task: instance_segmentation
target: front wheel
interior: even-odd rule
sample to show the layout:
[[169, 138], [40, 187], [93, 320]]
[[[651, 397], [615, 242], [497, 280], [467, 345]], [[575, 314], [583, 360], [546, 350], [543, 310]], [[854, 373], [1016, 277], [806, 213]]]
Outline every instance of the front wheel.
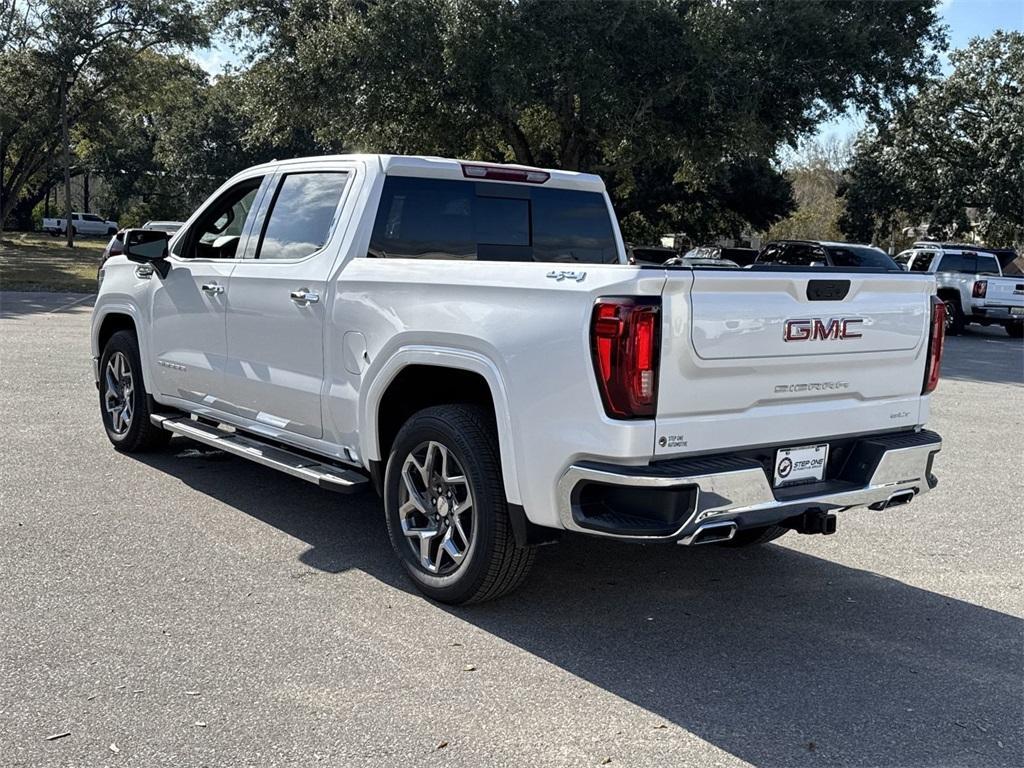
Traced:
[[157, 449], [166, 446], [170, 439], [170, 433], [152, 424], [150, 420], [151, 412], [142, 377], [139, 349], [136, 337], [131, 331], [119, 331], [111, 336], [104, 348], [100, 361], [99, 397], [103, 424], [108, 438], [117, 450], [128, 453], [143, 452]]
[[509, 593], [524, 580], [535, 556], [533, 548], [516, 545], [503, 486], [495, 427], [485, 410], [471, 405], [446, 405], [427, 408], [413, 415], [400, 430], [392, 447], [385, 474], [385, 511], [390, 540], [404, 568], [418, 589], [433, 599], [450, 604], [481, 602]]

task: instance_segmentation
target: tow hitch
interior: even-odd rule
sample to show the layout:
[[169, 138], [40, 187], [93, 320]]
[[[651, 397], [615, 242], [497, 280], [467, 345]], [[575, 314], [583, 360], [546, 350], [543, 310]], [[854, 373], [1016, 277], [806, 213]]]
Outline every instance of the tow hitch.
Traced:
[[804, 534], [821, 534], [826, 535], [835, 534], [837, 527], [837, 515], [818, 509], [805, 511], [802, 515], [790, 518], [782, 522], [783, 526]]

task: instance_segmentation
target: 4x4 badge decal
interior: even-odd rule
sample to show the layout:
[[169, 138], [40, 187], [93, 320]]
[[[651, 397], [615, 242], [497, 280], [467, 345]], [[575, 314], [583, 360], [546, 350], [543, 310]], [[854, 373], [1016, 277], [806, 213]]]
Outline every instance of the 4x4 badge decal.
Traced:
[[568, 279], [577, 282], [582, 282], [586, 276], [586, 271], [553, 270], [547, 273], [546, 277], [560, 281]]

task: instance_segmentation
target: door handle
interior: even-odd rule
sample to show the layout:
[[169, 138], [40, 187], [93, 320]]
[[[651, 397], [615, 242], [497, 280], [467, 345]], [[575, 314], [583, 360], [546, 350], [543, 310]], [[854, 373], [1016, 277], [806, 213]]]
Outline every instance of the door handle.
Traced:
[[215, 282], [202, 284], [201, 289], [206, 293], [215, 295], [224, 293], [225, 289], [224, 287]]
[[304, 288], [290, 292], [290, 297], [293, 302], [304, 304], [310, 304], [319, 302], [320, 298], [319, 294]]

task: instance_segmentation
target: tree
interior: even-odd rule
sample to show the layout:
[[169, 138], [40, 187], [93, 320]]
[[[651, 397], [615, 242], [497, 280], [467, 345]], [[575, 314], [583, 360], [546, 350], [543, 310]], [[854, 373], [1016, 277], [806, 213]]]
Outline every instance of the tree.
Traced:
[[107, 119], [79, 133], [77, 147], [81, 160], [105, 179], [108, 193], [105, 210], [112, 216], [122, 216], [127, 211], [129, 222], [149, 218], [184, 218], [226, 179], [242, 168], [278, 157], [284, 147], [249, 141], [255, 134], [255, 118], [248, 112], [239, 75], [220, 76], [213, 83], [199, 66], [181, 56], [166, 56], [150, 52], [139, 60], [132, 97], [112, 100], [106, 104]]
[[991, 246], [1024, 242], [1024, 33], [999, 31], [990, 37], [973, 39], [967, 48], [951, 53], [952, 72], [947, 79], [936, 79], [880, 117], [858, 141], [847, 184], [842, 191], [848, 211], [840, 224], [850, 236], [883, 235], [902, 224], [927, 224], [932, 235], [960, 238], [971, 230], [971, 209], [977, 209], [980, 233]]
[[842, 234], [839, 228], [839, 221], [844, 209], [843, 200], [837, 196], [844, 181], [843, 172], [849, 164], [852, 154], [851, 142], [827, 141], [812, 141], [805, 145], [801, 154], [786, 170], [786, 175], [792, 185], [796, 210], [789, 216], [774, 224], [767, 233], [769, 239], [842, 240]]
[[770, 161], [782, 145], [795, 142], [825, 117], [852, 104], [872, 110], [935, 70], [934, 52], [944, 44], [932, 2], [735, 3], [671, 0], [638, 3], [513, 0], [215, 0], [215, 10], [259, 43], [248, 48], [255, 67], [248, 75], [264, 104], [262, 130], [273, 133], [306, 128], [320, 147], [454, 155], [599, 172], [606, 177], [626, 226], [640, 232], [683, 230], [695, 233], [752, 222], [766, 227], [792, 207], [785, 181]]
[[134, 78], [147, 50], [197, 45], [206, 39], [204, 26], [188, 0], [15, 0], [3, 10], [12, 26], [0, 36], [0, 103], [5, 104], [0, 119], [0, 228], [27, 189], [30, 194], [45, 186], [61, 143], [58, 91], [62, 82], [70, 78], [68, 101], [69, 122], [77, 133], [106, 119], [106, 104], [119, 97], [132, 98]]

